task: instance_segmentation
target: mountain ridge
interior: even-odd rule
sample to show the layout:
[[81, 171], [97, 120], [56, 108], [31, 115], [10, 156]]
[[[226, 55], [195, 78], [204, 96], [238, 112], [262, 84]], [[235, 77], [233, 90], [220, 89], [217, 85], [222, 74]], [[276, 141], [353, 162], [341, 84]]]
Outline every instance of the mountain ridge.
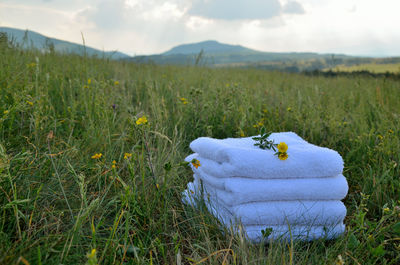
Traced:
[[83, 54], [85, 51], [87, 55], [92, 56], [97, 56], [101, 57], [104, 56], [108, 57], [112, 59], [120, 59], [129, 57], [129, 55], [116, 51], [101, 51], [101, 50], [75, 43], [46, 36], [40, 33], [30, 30], [23, 30], [14, 28], [6, 27], [0, 27], [0, 32], [6, 33], [9, 39], [24, 49], [29, 48], [35, 48], [41, 50], [48, 50], [52, 46], [56, 52], [66, 53]]

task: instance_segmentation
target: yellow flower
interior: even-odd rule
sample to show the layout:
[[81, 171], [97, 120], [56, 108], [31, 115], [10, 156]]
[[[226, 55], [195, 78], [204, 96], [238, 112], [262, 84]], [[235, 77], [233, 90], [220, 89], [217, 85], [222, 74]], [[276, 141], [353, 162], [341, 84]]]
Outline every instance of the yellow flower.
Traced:
[[377, 137], [382, 140], [383, 138], [383, 136], [379, 134], [378, 133]]
[[115, 81], [114, 84], [114, 85], [118, 86], [116, 85], [119, 85], [119, 81]]
[[34, 63], [30, 63], [26, 65], [29, 67], [35, 67], [36, 65], [36, 63], [32, 62]]
[[388, 132], [389, 133], [391, 134], [395, 132], [391, 129], [389, 129]]
[[188, 102], [186, 98], [182, 97], [180, 99], [183, 104], [186, 105]]
[[140, 117], [140, 118], [136, 120], [136, 124], [138, 125], [142, 125], [143, 123], [143, 125], [148, 123], [147, 117], [145, 116], [144, 116]]
[[391, 210], [387, 207], [386, 206], [383, 210], [384, 213], [389, 213], [390, 211]]
[[200, 161], [196, 159], [193, 159], [191, 162], [192, 164], [196, 169], [200, 166], [201, 166]]
[[90, 254], [88, 254], [88, 258], [90, 259], [94, 259], [96, 256], [96, 249], [92, 249]]
[[33, 106], [33, 102], [27, 100], [26, 103], [32, 106]]
[[6, 110], [2, 113], [4, 114], [8, 114], [9, 112], [9, 110]]
[[130, 153], [124, 153], [124, 159], [128, 159], [132, 157], [132, 154]]
[[87, 82], [89, 85], [91, 84], [92, 80], [89, 78]]
[[114, 159], [112, 162], [112, 169], [115, 169], [116, 167], [116, 162]]
[[156, 187], [158, 190], [159, 188], [159, 184], [157, 182]]
[[291, 107], [288, 107], [287, 110], [289, 112], [292, 110]]
[[288, 148], [287, 144], [284, 142], [280, 142], [277, 146], [278, 150], [280, 153], [284, 153], [287, 152]]
[[285, 151], [284, 153], [280, 153], [278, 154], [278, 158], [281, 160], [286, 160], [288, 157], [288, 155]]
[[100, 159], [102, 157], [102, 153], [95, 153], [96, 154], [91, 157], [93, 159]]

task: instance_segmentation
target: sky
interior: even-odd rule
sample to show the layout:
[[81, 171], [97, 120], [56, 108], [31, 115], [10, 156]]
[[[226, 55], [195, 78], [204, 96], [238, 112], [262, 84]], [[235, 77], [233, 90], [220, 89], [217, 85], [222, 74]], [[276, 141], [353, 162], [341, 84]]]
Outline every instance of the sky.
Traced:
[[166, 51], [177, 45], [208, 40], [216, 40], [223, 43], [239, 45], [262, 51], [275, 52], [300, 52], [341, 53], [351, 55], [374, 56], [400, 56], [400, 1], [395, 0], [232, 0], [85, 0], [0, 0], [0, 27], [9, 27], [32, 30], [47, 36], [82, 44], [83, 35], [86, 45], [106, 51], [117, 50], [132, 55], [158, 54]]

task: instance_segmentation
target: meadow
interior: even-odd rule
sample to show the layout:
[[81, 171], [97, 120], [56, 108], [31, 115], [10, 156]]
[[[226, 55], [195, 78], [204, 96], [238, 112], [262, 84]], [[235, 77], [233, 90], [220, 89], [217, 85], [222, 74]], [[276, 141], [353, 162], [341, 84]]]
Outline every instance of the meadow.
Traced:
[[[389, 78], [309, 76], [252, 69], [214, 69], [197, 66], [162, 66], [114, 61], [102, 58], [18, 50], [5, 43], [0, 43], [0, 264], [400, 264], [400, 82]], [[337, 150], [346, 162], [344, 172], [349, 184], [349, 193], [344, 202], [348, 211], [345, 221], [347, 232], [336, 240], [325, 241], [252, 244], [239, 234], [232, 234], [224, 228], [201, 206], [197, 209], [183, 206], [180, 195], [192, 177], [191, 169], [182, 161], [190, 152], [189, 143], [201, 135], [219, 138], [258, 135], [260, 125], [274, 132], [293, 131], [311, 143]], [[148, 123], [137, 124], [138, 119], [146, 116]]]

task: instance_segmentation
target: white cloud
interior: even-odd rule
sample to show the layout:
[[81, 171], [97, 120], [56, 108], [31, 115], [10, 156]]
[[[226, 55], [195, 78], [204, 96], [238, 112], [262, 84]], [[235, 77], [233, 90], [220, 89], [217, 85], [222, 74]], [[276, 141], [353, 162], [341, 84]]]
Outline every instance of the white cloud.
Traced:
[[29, 28], [49, 36], [81, 43], [81, 31], [84, 35], [87, 45], [107, 50], [118, 50], [132, 54], [147, 54], [164, 52], [175, 45], [213, 39], [227, 43], [244, 45], [256, 49], [268, 51], [294, 51], [339, 52], [351, 54], [361, 54], [400, 55], [400, 34], [398, 33], [400, 2], [393, 0], [383, 0], [378, 2], [371, 0], [358, 1], [354, 0], [263, 0], [236, 1], [220, 0], [166, 0], [89, 0], [85, 1], [75, 0], [53, 0], [49, 1], [29, 0], [0, 0], [0, 26], [7, 26], [25, 29]]

